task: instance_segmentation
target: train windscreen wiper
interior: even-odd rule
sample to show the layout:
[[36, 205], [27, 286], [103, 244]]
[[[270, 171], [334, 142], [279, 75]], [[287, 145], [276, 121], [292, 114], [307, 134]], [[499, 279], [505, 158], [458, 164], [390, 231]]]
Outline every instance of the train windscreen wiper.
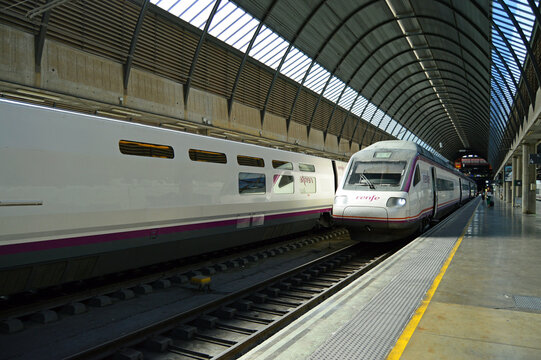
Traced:
[[370, 188], [370, 189], [375, 190], [375, 186], [374, 185], [364, 174], [364, 170], [363, 173], [361, 173], [359, 174], [362, 179], [363, 180], [367, 183]]

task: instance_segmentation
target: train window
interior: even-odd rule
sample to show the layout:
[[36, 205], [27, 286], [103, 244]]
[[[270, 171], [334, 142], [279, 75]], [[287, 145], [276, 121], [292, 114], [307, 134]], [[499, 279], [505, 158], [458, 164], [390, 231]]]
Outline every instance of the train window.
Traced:
[[237, 157], [237, 161], [239, 165], [248, 166], [259, 167], [263, 167], [265, 166], [264, 161], [264, 159], [260, 158], [247, 156], [239, 155]]
[[303, 194], [311, 193], [315, 193], [316, 191], [316, 177], [302, 176], [300, 178], [301, 187], [300, 185], [300, 192]]
[[416, 165], [416, 167], [415, 171], [413, 184], [414, 186], [418, 184], [420, 182], [421, 178], [420, 174], [419, 165]]
[[266, 180], [264, 174], [254, 173], [250, 173], [240, 172], [238, 177], [239, 191], [240, 194], [265, 194], [266, 190]]
[[277, 169], [286, 170], [293, 170], [293, 164], [290, 162], [275, 160], [272, 161], [273, 168]]
[[299, 163], [299, 169], [300, 171], [309, 172], [315, 172], [315, 166], [311, 164], [305, 164]]
[[448, 180], [439, 178], [438, 177], [436, 182], [437, 186], [437, 190], [440, 191], [453, 191], [454, 189], [454, 185], [453, 181]]
[[214, 152], [194, 149], [189, 149], [189, 158], [193, 161], [209, 162], [214, 163], [226, 164], [227, 160], [226, 155], [223, 153]]
[[174, 151], [171, 146], [139, 142], [137, 141], [123, 140], [119, 140], [119, 149], [122, 154], [133, 155], [138, 156], [163, 158], [174, 159]]
[[345, 184], [344, 185], [344, 190], [360, 190], [364, 188], [372, 190], [396, 190], [391, 188], [400, 186], [406, 167], [406, 161], [355, 161], [351, 167]]
[[294, 177], [290, 175], [279, 175], [275, 174], [273, 177], [273, 185], [272, 192], [278, 194], [289, 194], [294, 193]]

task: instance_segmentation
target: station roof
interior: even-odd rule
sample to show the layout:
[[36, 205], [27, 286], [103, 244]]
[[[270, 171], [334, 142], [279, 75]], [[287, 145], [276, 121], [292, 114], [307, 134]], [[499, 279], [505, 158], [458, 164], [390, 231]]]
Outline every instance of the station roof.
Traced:
[[[480, 0], [468, 1], [446, 0], [321, 0], [307, 1], [285, 0], [237, 0], [233, 1], [197, 0], [178, 1], [154, 0], [156, 4], [202, 27], [210, 14], [212, 5], [217, 7], [209, 32], [295, 80], [398, 138], [412, 140], [450, 159], [455, 159], [464, 153], [475, 153], [494, 163], [501, 161], [528, 108], [535, 100], [535, 92], [539, 86], [539, 1], [529, 0]], [[189, 19], [195, 13], [199, 20]]]
[[[533, 43], [532, 38], [536, 16], [539, 24], [539, 2], [504, 0], [491, 1], [415, 0], [343, 0], [321, 1], [267, 0], [254, 1], [236, 0], [236, 4], [258, 19], [328, 71], [321, 76], [322, 92], [333, 88], [338, 99], [344, 86], [352, 88], [369, 102], [360, 106], [363, 118], [401, 139], [419, 140], [449, 159], [458, 158], [460, 153], [475, 153], [496, 163], [509, 147], [505, 140], [511, 138], [520, 126], [520, 107], [533, 102], [535, 94], [525, 94], [515, 99], [520, 86], [534, 90], [538, 88], [539, 41]], [[389, 118], [399, 123], [406, 131], [396, 132]], [[368, 103], [374, 104], [381, 112], [371, 111]], [[524, 62], [533, 52], [534, 47], [538, 55], [529, 58], [529, 64]], [[341, 84], [334, 84], [333, 79], [338, 79]], [[531, 73], [529, 77], [522, 76], [527, 72]]]
[[[125, 59], [124, 67], [128, 72], [132, 63], [166, 73], [172, 69], [159, 69], [162, 59], [156, 59], [157, 64], [145, 65], [141, 59], [155, 59], [157, 48], [164, 47], [159, 38], [155, 49], [136, 50], [137, 39], [141, 32], [146, 46], [150, 46], [149, 36], [168, 36], [142, 20], [148, 11], [166, 13], [172, 18], [178, 18], [199, 30], [200, 41], [207, 35], [234, 47], [241, 56], [248, 57], [263, 64], [275, 74], [287, 77], [294, 83], [315, 93], [319, 98], [307, 116], [306, 127], [316, 126], [315, 115], [323, 110], [319, 102], [324, 98], [348, 114], [353, 114], [398, 139], [411, 140], [449, 160], [454, 160], [465, 154], [476, 154], [486, 159], [496, 168], [502, 163], [531, 106], [535, 104], [536, 93], [541, 83], [539, 38], [540, 0], [336, 0], [138, 0], [93, 2], [88, 6], [65, 0], [41, 0], [25, 17], [41, 16], [41, 28], [46, 27], [45, 15], [55, 8], [52, 18], [53, 37], [71, 36], [75, 16], [97, 34], [118, 31], [118, 39], [131, 40], [121, 45], [106, 39], [101, 47], [95, 41], [87, 47], [114, 58]], [[227, 79], [224, 92], [233, 101], [245, 60], [241, 60], [234, 80]], [[103, 21], [106, 12], [112, 10], [124, 15], [129, 21], [122, 20], [122, 30], [114, 30], [115, 25]], [[332, 114], [326, 125], [317, 124], [325, 133], [333, 131], [340, 139], [348, 116], [339, 124], [331, 124]], [[194, 51], [191, 69], [181, 69], [180, 79], [190, 85], [201, 41]], [[262, 114], [266, 111], [271, 91], [266, 82], [260, 85]], [[6, 5], [3, 11], [27, 2], [0, 1]], [[63, 20], [58, 16], [64, 11], [73, 13]], [[136, 7], [139, 18], [130, 14], [131, 6]], [[295, 107], [300, 90], [293, 99], [288, 101]], [[168, 42], [178, 41], [172, 36]]]

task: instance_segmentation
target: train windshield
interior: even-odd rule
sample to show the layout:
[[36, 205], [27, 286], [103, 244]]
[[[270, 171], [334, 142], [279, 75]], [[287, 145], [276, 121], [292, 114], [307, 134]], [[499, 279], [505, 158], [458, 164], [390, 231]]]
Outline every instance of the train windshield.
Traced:
[[344, 190], [377, 190], [397, 190], [397, 188], [401, 186], [402, 179], [406, 171], [406, 161], [356, 161], [351, 168], [344, 186]]

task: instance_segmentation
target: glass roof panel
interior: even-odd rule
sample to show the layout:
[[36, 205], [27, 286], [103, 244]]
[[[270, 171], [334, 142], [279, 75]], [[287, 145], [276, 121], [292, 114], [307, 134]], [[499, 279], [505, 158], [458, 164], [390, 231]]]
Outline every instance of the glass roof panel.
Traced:
[[348, 86], [345, 90], [340, 100], [339, 105], [345, 109], [349, 109], [351, 107], [352, 103], [355, 99], [356, 95], [357, 94], [355, 90]]

